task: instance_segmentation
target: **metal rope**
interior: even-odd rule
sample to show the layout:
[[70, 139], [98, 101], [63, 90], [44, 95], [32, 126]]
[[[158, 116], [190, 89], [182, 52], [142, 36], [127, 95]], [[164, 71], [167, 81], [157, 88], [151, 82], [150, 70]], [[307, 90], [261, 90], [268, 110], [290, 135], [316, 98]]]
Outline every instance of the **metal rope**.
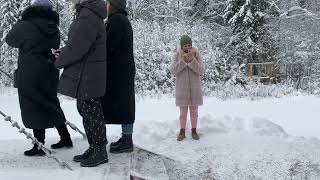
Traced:
[[27, 132], [24, 127], [20, 126], [17, 121], [13, 121], [11, 117], [4, 114], [0, 109], [0, 113], [4, 118], [4, 120], [10, 122], [12, 126], [12, 127], [16, 127], [19, 131], [19, 133], [21, 133], [25, 135], [27, 139], [31, 139], [33, 144], [35, 144], [39, 147], [37, 148], [43, 150], [48, 158], [53, 159], [58, 163], [60, 167], [65, 168], [72, 171], [74, 170], [65, 162], [61, 160], [53, 155], [52, 155], [54, 152], [47, 148], [35, 138], [31, 135], [33, 134]]

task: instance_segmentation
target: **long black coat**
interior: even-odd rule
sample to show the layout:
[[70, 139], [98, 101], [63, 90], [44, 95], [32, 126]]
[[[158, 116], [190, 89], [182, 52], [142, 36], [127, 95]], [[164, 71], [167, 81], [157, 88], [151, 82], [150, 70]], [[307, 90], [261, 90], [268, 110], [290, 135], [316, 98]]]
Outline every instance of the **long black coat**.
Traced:
[[107, 13], [105, 3], [101, 0], [88, 0], [76, 6], [77, 12], [76, 17], [70, 27], [68, 36], [68, 40], [59, 57], [55, 63], [56, 67], [60, 68], [64, 68], [64, 70], [60, 80], [58, 92], [65, 95], [79, 99], [98, 98], [102, 97], [105, 93], [106, 89], [106, 34], [103, 20], [107, 17]]
[[55, 126], [60, 126], [64, 124], [66, 120], [57, 97], [57, 88], [59, 77], [59, 72], [53, 65], [55, 59], [51, 52], [51, 48], [58, 48], [60, 43], [60, 33], [58, 28], [59, 22], [59, 15], [51, 9], [46, 7], [28, 7], [22, 14], [22, 19], [15, 24], [6, 37], [7, 44], [18, 49], [19, 47], [18, 71], [17, 75], [18, 79], [18, 90], [22, 119], [25, 126], [32, 129], [40, 129], [51, 128]]
[[118, 12], [111, 15], [108, 20], [106, 28], [107, 36], [107, 89], [106, 93], [102, 99], [102, 105], [104, 110], [104, 114], [107, 124], [130, 124], [134, 123], [135, 119], [135, 91], [134, 87], [135, 71], [135, 65], [133, 53], [133, 33], [131, 24], [126, 16], [126, 12]]

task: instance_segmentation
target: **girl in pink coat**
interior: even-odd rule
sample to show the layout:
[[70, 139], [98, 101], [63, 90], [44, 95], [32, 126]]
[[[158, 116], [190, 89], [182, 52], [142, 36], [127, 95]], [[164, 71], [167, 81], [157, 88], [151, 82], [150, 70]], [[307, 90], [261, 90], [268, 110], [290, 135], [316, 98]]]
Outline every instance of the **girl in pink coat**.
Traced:
[[170, 70], [176, 77], [175, 85], [176, 89], [176, 105], [180, 107], [180, 125], [181, 127], [180, 132], [177, 138], [178, 141], [182, 141], [186, 137], [185, 132], [188, 110], [190, 110], [191, 123], [192, 129], [192, 138], [199, 141], [199, 136], [197, 133], [198, 109], [198, 106], [203, 105], [203, 97], [202, 92], [201, 77], [204, 72], [204, 67], [202, 59], [197, 49], [192, 46], [192, 40], [189, 36], [185, 35], [181, 37], [180, 42], [181, 47], [174, 57], [170, 66]]

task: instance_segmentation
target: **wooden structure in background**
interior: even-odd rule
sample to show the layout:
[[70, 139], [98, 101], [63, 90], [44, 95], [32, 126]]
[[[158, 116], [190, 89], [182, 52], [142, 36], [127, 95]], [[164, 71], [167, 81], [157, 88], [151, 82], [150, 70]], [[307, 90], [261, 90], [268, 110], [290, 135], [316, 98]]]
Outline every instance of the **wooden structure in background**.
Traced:
[[[249, 80], [258, 80], [262, 83], [266, 85], [273, 83], [275, 83], [275, 79], [273, 71], [274, 67], [274, 62], [266, 62], [262, 63], [247, 63], [248, 71]], [[257, 66], [262, 67], [258, 69], [263, 69], [263, 66], [265, 71], [266, 72], [258, 72], [264, 76], [254, 76], [254, 66]]]

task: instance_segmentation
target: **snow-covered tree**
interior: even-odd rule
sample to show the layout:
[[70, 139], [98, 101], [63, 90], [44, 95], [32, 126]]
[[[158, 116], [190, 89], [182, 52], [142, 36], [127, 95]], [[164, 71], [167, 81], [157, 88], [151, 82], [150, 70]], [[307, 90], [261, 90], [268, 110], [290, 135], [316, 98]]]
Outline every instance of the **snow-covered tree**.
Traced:
[[[173, 92], [173, 77], [167, 69], [173, 54], [176, 50], [179, 38], [183, 34], [188, 34], [193, 38], [194, 46], [199, 49], [206, 66], [206, 71], [203, 77], [204, 90], [207, 95], [220, 84], [224, 84], [228, 80], [237, 78], [245, 68], [239, 68], [242, 63], [253, 62], [275, 61], [278, 72], [286, 75], [295, 80], [296, 75], [303, 74], [300, 88], [311, 89], [320, 88], [320, 42], [319, 22], [320, 16], [320, 0], [314, 0], [191, 0], [127, 0], [129, 16], [134, 28], [134, 53], [137, 66], [137, 93], [142, 94], [148, 92], [169, 93]], [[7, 46], [4, 42], [5, 35], [11, 29], [11, 25], [16, 22], [24, 9], [31, 4], [31, 0], [0, 0], [0, 45], [1, 49], [0, 58], [0, 68], [11, 74], [15, 68], [17, 57], [17, 51]], [[66, 0], [53, 0], [55, 10], [59, 13], [62, 44], [66, 41], [69, 28], [74, 16], [74, 12], [71, 8], [71, 2]], [[10, 85], [10, 80], [0, 73], [0, 83]]]
[[[12, 27], [13, 24], [18, 20], [20, 9], [20, 3], [15, 0], [1, 0], [0, 3], [0, 7], [1, 21], [0, 25], [1, 33], [1, 45], [0, 50], [1, 48], [0, 59], [0, 68], [10, 74], [13, 74], [17, 60], [17, 58], [18, 54], [16, 49], [12, 48], [5, 43], [4, 44], [5, 38], [6, 36]], [[6, 77], [2, 74], [0, 74], [0, 79], [2, 79], [2, 83], [6, 85], [11, 84], [11, 80]]]
[[19, 9], [19, 14], [20, 16], [23, 11], [24, 10], [29, 6], [30, 6], [32, 1], [30, 0], [17, 0], [17, 6]]
[[131, 19], [140, 19], [148, 21], [152, 21], [157, 20], [158, 22], [162, 22], [173, 21], [175, 20], [174, 12], [172, 8], [170, 8], [169, 3], [167, 0], [130, 0], [132, 1], [128, 1], [128, 11], [129, 9]]
[[60, 23], [61, 41], [61, 46], [64, 46], [65, 42], [67, 41], [69, 28], [73, 20], [75, 11], [72, 8], [72, 4], [70, 1], [60, 0], [56, 0], [55, 3], [55, 10], [59, 13], [60, 17]]
[[319, 74], [320, 62], [319, 58], [320, 56], [320, 45], [319, 41], [320, 37], [320, 32], [319, 25], [320, 27], [319, 19], [317, 15], [304, 8], [298, 6], [294, 6], [287, 11], [283, 12], [277, 25], [278, 28], [274, 32], [275, 37], [279, 46], [279, 60], [278, 65], [280, 68], [281, 73], [286, 75], [289, 79], [301, 84], [298, 86], [302, 88], [315, 87], [311, 84], [319, 84], [320, 80], [320, 72]]
[[275, 61], [275, 57], [277, 52], [277, 47], [273, 38], [269, 31], [269, 24], [268, 19], [279, 14], [278, 9], [275, 4], [272, 0], [228, 0], [227, 3], [228, 5], [225, 11], [224, 17], [226, 22], [229, 24], [233, 31], [233, 35], [230, 40], [226, 47], [227, 52], [226, 53], [228, 61], [233, 64], [234, 68], [241, 64], [251, 62], [262, 62]]
[[224, 25], [223, 17], [223, 13], [226, 7], [226, 1], [224, 0], [186, 0], [185, 3], [187, 7], [190, 6], [190, 10], [185, 12], [186, 15], [191, 17], [193, 21], [194, 20], [203, 20], [208, 23], [211, 23], [220, 25]]

